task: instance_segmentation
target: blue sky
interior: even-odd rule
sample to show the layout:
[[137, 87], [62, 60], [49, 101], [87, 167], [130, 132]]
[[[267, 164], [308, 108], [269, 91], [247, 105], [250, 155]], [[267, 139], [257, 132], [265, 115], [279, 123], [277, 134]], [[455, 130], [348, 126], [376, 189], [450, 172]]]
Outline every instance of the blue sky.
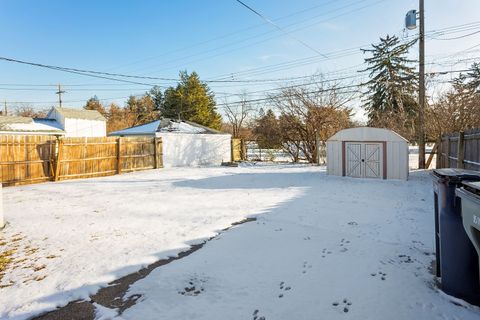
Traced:
[[[171, 78], [177, 78], [179, 70], [197, 71], [202, 79], [218, 79], [229, 75], [230, 79], [267, 79], [303, 76], [322, 71], [326, 78], [354, 75], [363, 59], [358, 47], [365, 47], [387, 33], [405, 36], [403, 21], [406, 10], [417, 8], [418, 0], [304, 0], [290, 1], [243, 0], [290, 32], [293, 37], [288, 36], [262, 20], [233, 0], [123, 1], [48, 1], [0, 0], [0, 56], [54, 65], [110, 72]], [[21, 102], [40, 108], [50, 107], [56, 101], [55, 88], [47, 86], [62, 83], [67, 92], [64, 97], [67, 105], [78, 107], [87, 99], [95, 94], [106, 103], [113, 101], [123, 103], [127, 95], [143, 93], [149, 86], [119, 83], [0, 61], [0, 101], [5, 100], [10, 104]], [[426, 0], [426, 27], [428, 31], [479, 21], [480, 0]], [[461, 57], [471, 58], [480, 55], [478, 51], [461, 52], [480, 43], [480, 33], [456, 40], [427, 40], [427, 62], [437, 63], [428, 65], [428, 70], [445, 70], [466, 67], [472, 60], [452, 66], [452, 61]], [[211, 84], [220, 103], [225, 95], [231, 95], [242, 91], [253, 92], [250, 97], [257, 98], [265, 95], [260, 91], [279, 87], [279, 83], [239, 85], [233, 84]], [[468, 30], [449, 34], [434, 34], [438, 39], [460, 36], [480, 30], [480, 26]], [[330, 57], [327, 61], [316, 53], [294, 39], [299, 39]], [[166, 86], [174, 83], [167, 81], [147, 81]], [[341, 58], [333, 58], [336, 51], [349, 54]], [[309, 58], [302, 64], [296, 63], [301, 58]], [[264, 68], [279, 63], [279, 68]], [[294, 62], [287, 70], [285, 63]], [[340, 51], [353, 47], [351, 51]]]

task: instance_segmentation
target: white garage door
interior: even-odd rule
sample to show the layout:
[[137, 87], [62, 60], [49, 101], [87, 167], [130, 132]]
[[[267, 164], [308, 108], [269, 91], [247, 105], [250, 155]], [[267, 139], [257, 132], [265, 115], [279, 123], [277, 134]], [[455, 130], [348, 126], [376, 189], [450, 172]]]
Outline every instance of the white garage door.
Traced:
[[350, 177], [369, 178], [383, 178], [383, 144], [381, 143], [346, 142], [345, 147], [346, 156], [345, 163], [345, 175]]

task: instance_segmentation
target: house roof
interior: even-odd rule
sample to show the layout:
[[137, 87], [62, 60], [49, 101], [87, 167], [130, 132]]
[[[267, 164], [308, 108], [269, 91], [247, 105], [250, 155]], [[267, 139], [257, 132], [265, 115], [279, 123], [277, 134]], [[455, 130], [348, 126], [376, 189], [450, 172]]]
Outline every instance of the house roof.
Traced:
[[82, 119], [87, 120], [106, 121], [105, 117], [99, 112], [95, 110], [76, 109], [70, 108], [66, 108], [54, 107], [53, 106], [52, 111], [54, 110], [65, 117], [66, 118]]
[[50, 119], [34, 119], [27, 117], [5, 116], [0, 116], [0, 131], [4, 132], [23, 133], [33, 133], [56, 134], [64, 134], [64, 132], [60, 126], [59, 123], [54, 120]]
[[141, 125], [128, 128], [110, 133], [110, 135], [152, 135], [156, 133], [177, 133], [200, 134], [219, 134], [222, 132], [201, 125], [193, 122], [187, 121], [183, 121], [175, 120], [167, 118], [164, 118]]

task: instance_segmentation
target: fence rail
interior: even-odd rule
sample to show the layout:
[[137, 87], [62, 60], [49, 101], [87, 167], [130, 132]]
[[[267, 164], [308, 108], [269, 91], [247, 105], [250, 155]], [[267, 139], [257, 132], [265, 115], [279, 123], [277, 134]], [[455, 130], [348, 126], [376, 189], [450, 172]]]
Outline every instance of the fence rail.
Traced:
[[0, 137], [0, 182], [5, 186], [42, 182], [52, 180], [56, 181], [61, 180], [105, 176], [141, 170], [152, 169], [163, 167], [162, 143], [161, 138], [146, 137], [138, 138], [115, 138], [111, 137], [89, 138], [59, 138], [48, 136], [35, 136], [5, 135]]
[[480, 128], [478, 128], [462, 132], [461, 132], [444, 135], [441, 139], [439, 146], [437, 161], [437, 168], [461, 168], [480, 171]]

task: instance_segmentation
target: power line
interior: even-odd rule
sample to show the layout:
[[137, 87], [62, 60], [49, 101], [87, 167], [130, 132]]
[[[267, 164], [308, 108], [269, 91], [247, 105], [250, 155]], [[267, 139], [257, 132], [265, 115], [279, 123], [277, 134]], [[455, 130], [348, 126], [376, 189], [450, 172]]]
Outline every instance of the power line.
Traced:
[[[216, 52], [227, 47], [235, 46], [241, 43], [276, 32], [272, 30], [257, 35], [234, 41], [224, 45], [203, 51], [198, 53], [192, 54], [178, 58], [162, 63], [163, 66], [167, 63], [178, 61], [182, 61], [182, 59], [193, 57], [197, 57], [200, 55], [212, 52]], [[229, 50], [205, 57], [188, 61], [190, 63], [208, 60], [218, 56], [224, 55], [228, 53], [253, 46], [278, 37], [280, 35], [274, 35], [274, 36], [262, 39], [258, 41], [242, 46], [233, 48], [234, 49]], [[309, 20], [310, 20], [344, 9], [365, 1], [367, 0], [361, 0], [323, 13], [310, 18], [305, 19], [300, 22], [297, 22], [286, 25], [284, 28], [302, 24]], [[316, 25], [320, 23], [328, 21], [373, 5], [386, 0], [381, 0], [372, 4], [350, 11], [345, 12], [329, 18], [323, 19], [312, 24], [310, 26]], [[172, 65], [156, 71], [155, 72], [169, 70], [175, 68], [180, 68], [184, 65]], [[154, 66], [150, 66], [135, 70], [135, 71], [143, 70], [147, 68], [152, 69]], [[295, 32], [305, 28], [294, 30]], [[153, 75], [153, 72], [148, 73]]]
[[[159, 55], [151, 56], [147, 58], [142, 59], [126, 64], [120, 66], [112, 69], [116, 69], [125, 67], [137, 64], [143, 62], [155, 59], [170, 54], [187, 50], [191, 50], [192, 48], [196, 47], [219, 40], [224, 39], [243, 32], [258, 28], [264, 25], [263, 23], [241, 29], [236, 31], [225, 34], [203, 41], [198, 42], [184, 47], [169, 51]], [[294, 16], [299, 15], [305, 12], [308, 12], [315, 9], [326, 6], [333, 3], [338, 3], [338, 0], [332, 0], [327, 2], [312, 6], [271, 20], [278, 21], [287, 19]], [[366, 1], [362, 0], [360, 1]]]
[[477, 31], [464, 35], [455, 37], [447, 38], [432, 38], [435, 40], [455, 40], [464, 38], [480, 33], [480, 29], [479, 31]]
[[[156, 84], [136, 82], [123, 79], [113, 78], [112, 77], [141, 79], [171, 81], [177, 81], [177, 79], [162, 77], [157, 77], [132, 75], [117, 73], [113, 73], [67, 67], [65, 67], [50, 65], [33, 62], [24, 61], [16, 59], [4, 57], [0, 57], [0, 60], [45, 68], [59, 71], [72, 73], [87, 76], [111, 80], [114, 81], [123, 82], [140, 85], [149, 86], [153, 86]], [[253, 80], [230, 80], [225, 79], [221, 80], [205, 80], [204, 82], [210, 83], [219, 82], [250, 82]], [[471, 26], [476, 23], [472, 23], [431, 31], [432, 33], [446, 30], [463, 26]], [[349, 50], [361, 48], [360, 46], [355, 48], [347, 49], [336, 51], [337, 56], [343, 56], [341, 51], [351, 54]], [[325, 59], [331, 59], [335, 57], [334, 52]], [[255, 80], [258, 81], [272, 81], [272, 79], [268, 80]], [[308, 59], [316, 58], [318, 57], [303, 58]]]
[[319, 51], [300, 39], [294, 36], [289, 32], [285, 30], [277, 24], [275, 23], [267, 17], [251, 7], [240, 0], [236, 0], [236, 1], [249, 10], [258, 16], [265, 21], [273, 26], [279, 30], [283, 33], [295, 40], [307, 48], [317, 53], [317, 54], [326, 58], [328, 58], [328, 57]]

